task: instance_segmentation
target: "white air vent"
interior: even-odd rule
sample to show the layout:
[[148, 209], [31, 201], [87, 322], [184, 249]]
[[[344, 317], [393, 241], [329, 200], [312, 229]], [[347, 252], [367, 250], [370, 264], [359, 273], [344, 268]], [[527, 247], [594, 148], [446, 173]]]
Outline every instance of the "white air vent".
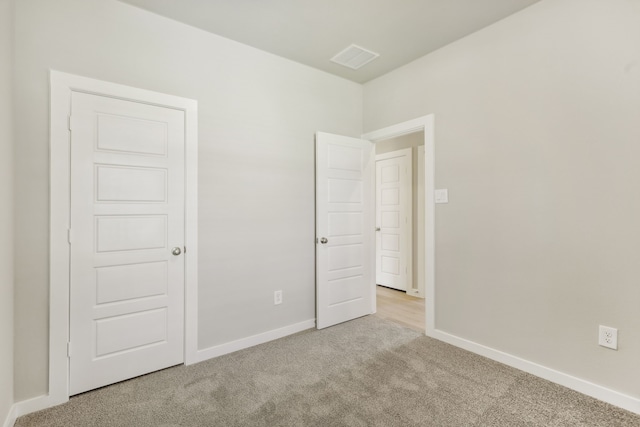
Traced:
[[353, 44], [348, 47], [333, 57], [331, 61], [344, 66], [354, 69], [358, 69], [375, 59], [380, 55]]

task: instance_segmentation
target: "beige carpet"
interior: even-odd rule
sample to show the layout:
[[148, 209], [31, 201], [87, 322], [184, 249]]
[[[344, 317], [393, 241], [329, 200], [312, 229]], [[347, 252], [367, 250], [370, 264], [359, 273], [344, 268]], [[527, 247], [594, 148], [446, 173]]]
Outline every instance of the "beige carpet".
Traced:
[[373, 316], [369, 316], [320, 331], [312, 330], [188, 367], [178, 366], [74, 397], [66, 404], [19, 418], [15, 426], [83, 427], [94, 426], [222, 426], [435, 426], [439, 427], [454, 426], [640, 426], [640, 417], [628, 412], [468, 352], [423, 336], [417, 332]]

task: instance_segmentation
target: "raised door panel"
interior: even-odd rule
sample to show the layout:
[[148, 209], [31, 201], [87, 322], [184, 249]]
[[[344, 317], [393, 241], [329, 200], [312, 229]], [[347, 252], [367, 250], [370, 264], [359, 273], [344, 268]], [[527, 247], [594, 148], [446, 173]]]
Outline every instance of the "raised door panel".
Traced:
[[129, 352], [156, 344], [163, 344], [167, 342], [167, 330], [168, 314], [166, 308], [161, 308], [95, 320], [96, 340], [96, 358], [101, 358], [106, 356], [124, 352]]
[[128, 251], [167, 248], [168, 220], [167, 215], [147, 216], [142, 215], [138, 216], [102, 216], [96, 217], [95, 235], [96, 251], [98, 253], [121, 251]]
[[96, 112], [97, 126], [97, 149], [115, 151], [132, 154], [141, 154], [163, 156], [167, 155], [169, 132], [169, 124], [165, 121], [138, 117], [114, 115]]
[[158, 262], [141, 263], [126, 265], [119, 265], [104, 267], [98, 267], [95, 269], [96, 275], [96, 305], [134, 300], [142, 298], [161, 296], [167, 295], [168, 287], [168, 261], [160, 261]]
[[166, 168], [143, 168], [106, 165], [97, 165], [95, 173], [96, 175], [96, 202], [167, 202], [167, 181], [168, 177]]

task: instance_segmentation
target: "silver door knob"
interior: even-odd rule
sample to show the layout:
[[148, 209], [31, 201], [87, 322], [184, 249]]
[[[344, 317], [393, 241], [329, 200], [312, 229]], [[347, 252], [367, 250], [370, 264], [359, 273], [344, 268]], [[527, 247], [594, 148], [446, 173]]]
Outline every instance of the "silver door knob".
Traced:
[[323, 244], [324, 244], [328, 243], [328, 239], [326, 237], [322, 237], [320, 240], [320, 243]]
[[174, 247], [172, 250], [172, 254], [175, 256], [177, 256], [181, 254], [182, 252], [180, 247]]

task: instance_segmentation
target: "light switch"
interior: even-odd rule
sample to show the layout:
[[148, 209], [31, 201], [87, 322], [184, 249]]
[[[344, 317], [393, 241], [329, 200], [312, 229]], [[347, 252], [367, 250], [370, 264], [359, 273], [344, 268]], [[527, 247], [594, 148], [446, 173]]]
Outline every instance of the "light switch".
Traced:
[[435, 203], [439, 204], [442, 203], [448, 203], [448, 189], [436, 189], [435, 192]]

